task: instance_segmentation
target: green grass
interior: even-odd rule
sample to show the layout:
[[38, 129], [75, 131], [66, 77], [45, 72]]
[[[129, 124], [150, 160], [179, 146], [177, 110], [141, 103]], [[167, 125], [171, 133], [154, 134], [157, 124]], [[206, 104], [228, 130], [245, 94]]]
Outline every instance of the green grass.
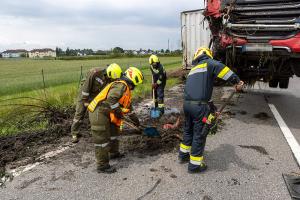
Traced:
[[[148, 64], [147, 58], [121, 58], [119, 59], [93, 60], [77, 60], [73, 61], [55, 60], [43, 60], [21, 59], [0, 59], [0, 98], [5, 95], [20, 93], [39, 89], [43, 88], [43, 84], [42, 69], [44, 73], [45, 83], [46, 87], [50, 87], [70, 83], [79, 83], [81, 72], [81, 66], [83, 70], [83, 76], [91, 67], [104, 67], [108, 64], [115, 62], [125, 68], [129, 66], [135, 66], [141, 68], [147, 68]], [[180, 57], [162, 57], [161, 60], [166, 66], [173, 64], [180, 65], [181, 59]]]
[[[21, 131], [34, 131], [43, 129], [47, 127], [47, 123], [43, 120], [39, 121], [32, 121], [34, 115], [41, 109], [18, 105], [21, 104], [39, 106], [46, 100], [47, 104], [56, 109], [64, 109], [67, 107], [74, 106], [81, 74], [81, 65], [84, 77], [88, 69], [96, 66], [101, 67], [113, 62], [120, 64], [124, 68], [131, 66], [136, 66], [141, 69], [145, 76], [145, 80], [143, 84], [135, 88], [133, 95], [136, 100], [139, 96], [139, 99], [151, 95], [151, 73], [149, 69], [147, 58], [120, 58], [122, 59], [104, 60], [63, 61], [61, 60], [31, 60], [27, 59], [13, 60], [0, 59], [0, 136], [14, 134]], [[180, 68], [181, 64], [181, 57], [162, 57], [161, 60], [167, 70]], [[179, 81], [175, 79], [168, 79], [167, 88], [176, 84]], [[41, 72], [43, 69], [46, 88], [44, 90]], [[41, 100], [28, 99], [24, 97], [36, 98]], [[18, 104], [17, 107], [13, 105]]]

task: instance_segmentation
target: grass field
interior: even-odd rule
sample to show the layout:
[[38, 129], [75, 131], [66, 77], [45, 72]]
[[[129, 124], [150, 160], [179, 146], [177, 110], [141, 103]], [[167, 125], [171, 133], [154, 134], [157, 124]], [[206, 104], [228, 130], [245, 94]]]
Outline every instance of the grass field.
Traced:
[[[124, 69], [130, 66], [135, 66], [141, 69], [145, 76], [144, 84], [138, 87], [134, 90], [134, 98], [138, 97], [142, 98], [151, 94], [151, 76], [147, 58], [120, 58], [122, 59], [92, 60], [66, 61], [58, 60], [54, 60], [6, 59], [0, 59], [0, 135], [4, 135], [11, 134], [16, 132], [23, 131], [23, 127], [18, 127], [14, 125], [14, 121], [23, 122], [24, 118], [32, 119], [30, 116], [33, 112], [32, 106], [21, 106], [34, 104], [34, 106], [40, 106], [41, 101], [34, 101], [25, 97], [31, 97], [44, 100], [50, 105], [58, 109], [63, 109], [67, 107], [74, 106], [81, 75], [85, 76], [86, 72], [93, 67], [104, 67], [108, 64], [115, 62], [122, 66]], [[181, 67], [181, 57], [162, 57], [161, 61], [164, 65], [167, 71]], [[40, 123], [36, 123], [31, 125], [26, 122], [26, 129], [30, 127], [30, 130], [43, 129], [46, 123], [43, 121]], [[167, 85], [169, 87], [177, 83], [177, 79], [169, 79]], [[43, 81], [42, 69], [44, 74], [45, 89]]]
[[[93, 60], [73, 61], [51, 60], [42, 60], [20, 59], [15, 60], [11, 59], [0, 59], [0, 98], [3, 98], [4, 95], [8, 95], [31, 91], [43, 88], [43, 82], [42, 71], [43, 69], [46, 87], [56, 86], [71, 83], [79, 83], [82, 66], [83, 74], [85, 74], [87, 70], [93, 67], [104, 67], [108, 64], [115, 62], [125, 68], [129, 66], [135, 66], [140, 67], [144, 70], [147, 65], [147, 58], [123, 58], [121, 59]], [[173, 66], [179, 66], [181, 58], [179, 57], [162, 57], [161, 60], [168, 68], [172, 64], [176, 64]], [[145, 71], [147, 76], [148, 73]]]

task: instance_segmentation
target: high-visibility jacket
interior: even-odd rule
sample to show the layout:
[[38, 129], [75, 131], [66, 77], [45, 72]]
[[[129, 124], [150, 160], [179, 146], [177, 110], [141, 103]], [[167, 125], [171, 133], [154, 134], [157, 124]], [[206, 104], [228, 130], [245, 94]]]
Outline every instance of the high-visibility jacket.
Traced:
[[131, 92], [127, 83], [126, 82], [126, 81], [121, 80], [119, 81], [115, 81], [109, 84], [95, 97], [93, 101], [89, 104], [88, 109], [90, 112], [94, 112], [97, 106], [98, 105], [102, 102], [106, 100], [110, 90], [114, 84], [119, 83], [121, 83], [125, 85], [126, 87], [125, 91], [122, 95], [122, 96], [117, 103], [111, 106], [112, 111], [110, 112], [110, 116], [111, 122], [118, 126], [119, 126], [122, 124], [122, 120], [116, 117], [113, 111], [115, 109], [118, 107], [121, 107], [122, 112], [125, 114], [129, 112], [130, 112], [131, 100]]
[[151, 65], [150, 64], [150, 68], [152, 75], [153, 79], [153, 83], [157, 83], [159, 85], [165, 85], [166, 83], [167, 76], [166, 73], [164, 66], [160, 63], [159, 63], [157, 68], [155, 68]]
[[213, 88], [213, 84], [216, 77], [220, 78], [233, 84], [237, 84], [240, 80], [238, 76], [228, 67], [220, 62], [210, 58], [205, 55], [200, 59], [199, 59], [197, 64], [193, 67], [188, 75], [184, 91], [184, 97], [185, 101], [190, 101], [207, 102], [211, 99]]

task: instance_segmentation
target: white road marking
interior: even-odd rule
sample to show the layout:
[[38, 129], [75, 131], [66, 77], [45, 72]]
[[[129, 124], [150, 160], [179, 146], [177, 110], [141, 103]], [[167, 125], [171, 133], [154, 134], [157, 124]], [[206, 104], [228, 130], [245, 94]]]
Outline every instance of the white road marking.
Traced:
[[67, 145], [59, 147], [57, 150], [46, 153], [39, 157], [37, 160], [39, 160], [38, 162], [17, 168], [7, 173], [11, 174], [14, 177], [20, 176], [21, 174], [30, 170], [34, 168], [43, 163], [43, 160], [54, 157], [63, 152], [67, 150], [73, 146], [74, 146], [73, 144], [69, 144], [66, 146]]
[[277, 110], [275, 106], [272, 104], [268, 104], [272, 112], [280, 127], [282, 132], [288, 143], [291, 149], [298, 164], [300, 167], [300, 146], [299, 144], [286, 124], [280, 114]]

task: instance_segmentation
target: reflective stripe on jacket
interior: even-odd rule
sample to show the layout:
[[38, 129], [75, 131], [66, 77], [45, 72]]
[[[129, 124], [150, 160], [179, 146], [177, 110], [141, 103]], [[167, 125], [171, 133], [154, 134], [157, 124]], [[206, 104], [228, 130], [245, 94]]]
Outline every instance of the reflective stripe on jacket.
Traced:
[[217, 77], [222, 79], [226, 81], [229, 81], [234, 84], [238, 83], [240, 80], [236, 74], [232, 71], [225, 65], [213, 59], [207, 57], [203, 57], [203, 59], [199, 60], [198, 64], [192, 68], [187, 78], [184, 93], [184, 99], [187, 101], [192, 101], [207, 102], [211, 99], [213, 88], [214, 81]]
[[157, 83], [158, 85], [162, 84], [166, 84], [166, 81], [167, 77], [166, 72], [163, 65], [160, 63], [159, 63], [157, 68], [155, 68], [151, 65], [150, 64], [150, 68], [152, 75], [153, 79], [153, 83]]
[[106, 75], [106, 70], [101, 68], [92, 68], [87, 74], [84, 81], [82, 83], [81, 89], [82, 91], [80, 95], [80, 99], [87, 103], [88, 103], [93, 100], [106, 85], [110, 82]]
[[98, 104], [104, 101], [105, 101], [112, 86], [116, 83], [121, 83], [125, 85], [126, 87], [126, 89], [122, 96], [119, 100], [117, 105], [114, 107], [116, 108], [120, 106], [121, 106], [121, 108], [125, 110], [129, 110], [130, 109], [131, 99], [131, 92], [128, 85], [125, 81], [119, 80], [121, 81], [115, 81], [109, 84], [95, 97], [93, 101], [89, 104], [88, 109], [90, 112], [94, 112]]

